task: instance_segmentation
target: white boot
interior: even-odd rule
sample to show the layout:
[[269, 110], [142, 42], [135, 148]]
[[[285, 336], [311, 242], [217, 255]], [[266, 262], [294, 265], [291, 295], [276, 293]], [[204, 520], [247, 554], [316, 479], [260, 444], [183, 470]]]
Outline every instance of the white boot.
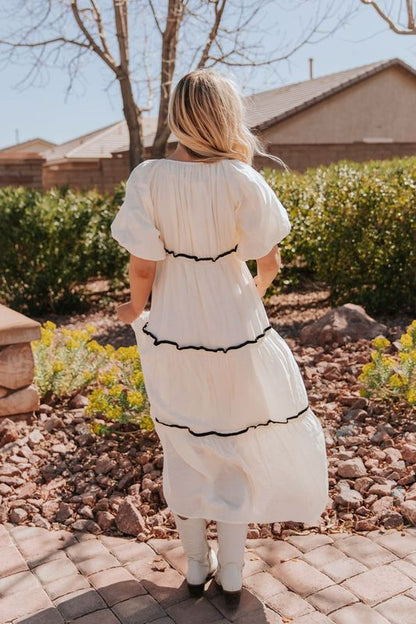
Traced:
[[218, 551], [218, 568], [214, 579], [221, 588], [229, 604], [234, 605], [238, 604], [242, 587], [242, 575], [244, 564], [244, 551], [247, 534], [248, 524], [234, 524], [217, 521]]
[[216, 570], [218, 564], [216, 554], [212, 547], [209, 546], [206, 535], [207, 524], [205, 519], [195, 518], [182, 519], [177, 514], [173, 513], [176, 525], [187, 560], [188, 566], [186, 578], [191, 595], [196, 596], [202, 595], [205, 583], [212, 577]]

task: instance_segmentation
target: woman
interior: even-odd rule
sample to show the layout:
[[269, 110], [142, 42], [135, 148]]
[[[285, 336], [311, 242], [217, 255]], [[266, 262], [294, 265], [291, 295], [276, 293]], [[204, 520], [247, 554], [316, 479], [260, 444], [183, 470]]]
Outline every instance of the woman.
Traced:
[[[182, 77], [171, 96], [168, 123], [179, 143], [170, 158], [145, 160], [133, 170], [127, 183], [124, 203], [112, 224], [112, 236], [131, 253], [129, 271], [132, 300], [118, 307], [118, 316], [135, 330], [152, 417], [164, 451], [163, 487], [166, 500], [173, 514], [188, 562], [187, 581], [192, 595], [200, 595], [206, 581], [214, 575], [229, 602], [237, 603], [241, 592], [245, 541], [249, 522], [269, 523], [288, 520], [315, 523], [325, 508], [328, 494], [327, 463], [324, 436], [320, 423], [310, 408], [301, 374], [288, 345], [270, 325], [261, 297], [281, 267], [277, 244], [290, 232], [289, 216], [271, 188], [251, 164], [255, 152], [265, 155], [258, 140], [245, 125], [243, 101], [232, 81], [211, 70], [196, 70]], [[218, 557], [206, 540], [206, 524], [210, 519], [217, 522]], [[253, 279], [245, 261], [257, 260], [257, 276]], [[147, 320], [142, 313], [152, 290], [151, 310]]]

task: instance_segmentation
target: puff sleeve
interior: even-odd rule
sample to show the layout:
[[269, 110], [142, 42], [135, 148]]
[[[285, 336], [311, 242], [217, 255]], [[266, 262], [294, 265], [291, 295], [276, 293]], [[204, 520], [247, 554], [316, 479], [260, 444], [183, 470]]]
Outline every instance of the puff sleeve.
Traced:
[[166, 256], [164, 245], [153, 219], [153, 206], [150, 194], [148, 179], [149, 172], [148, 161], [144, 161], [132, 171], [127, 181], [124, 201], [111, 225], [111, 235], [116, 240], [133, 255], [147, 260], [163, 260]]
[[289, 234], [291, 227], [287, 212], [273, 190], [268, 184], [260, 173], [248, 164], [244, 170], [244, 174], [239, 183], [239, 198], [236, 209], [237, 228], [239, 235], [238, 245], [236, 253], [241, 260], [257, 259], [263, 257], [278, 243]]

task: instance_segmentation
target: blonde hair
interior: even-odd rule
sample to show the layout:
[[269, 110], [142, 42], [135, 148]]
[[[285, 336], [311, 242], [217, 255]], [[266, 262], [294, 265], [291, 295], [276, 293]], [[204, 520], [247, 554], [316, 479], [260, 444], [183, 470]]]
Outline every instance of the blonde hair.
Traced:
[[209, 163], [223, 158], [240, 160], [251, 165], [256, 154], [273, 159], [286, 168], [282, 160], [275, 156], [267, 153], [260, 138], [251, 132], [246, 122], [246, 113], [242, 97], [233, 81], [210, 69], [198, 69], [183, 76], [177, 84], [169, 101], [168, 114], [168, 124], [172, 132], [193, 157]]

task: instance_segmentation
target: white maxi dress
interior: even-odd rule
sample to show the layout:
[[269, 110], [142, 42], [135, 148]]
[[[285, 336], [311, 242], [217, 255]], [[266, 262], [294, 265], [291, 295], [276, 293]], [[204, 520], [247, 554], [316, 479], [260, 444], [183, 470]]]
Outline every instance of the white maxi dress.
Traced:
[[300, 370], [287, 343], [271, 326], [246, 261], [264, 256], [290, 232], [287, 212], [260, 173], [242, 161], [225, 159], [212, 163], [178, 161], [167, 159], [149, 159], [136, 166], [128, 179], [124, 201], [111, 226], [112, 236], [134, 256], [157, 261], [150, 311], [142, 313], [132, 324], [137, 340], [152, 419], [164, 450], [163, 491], [169, 508], [180, 515], [234, 523], [269, 523], [283, 521], [318, 523], [328, 501], [328, 479], [326, 449], [322, 425], [310, 407]]

